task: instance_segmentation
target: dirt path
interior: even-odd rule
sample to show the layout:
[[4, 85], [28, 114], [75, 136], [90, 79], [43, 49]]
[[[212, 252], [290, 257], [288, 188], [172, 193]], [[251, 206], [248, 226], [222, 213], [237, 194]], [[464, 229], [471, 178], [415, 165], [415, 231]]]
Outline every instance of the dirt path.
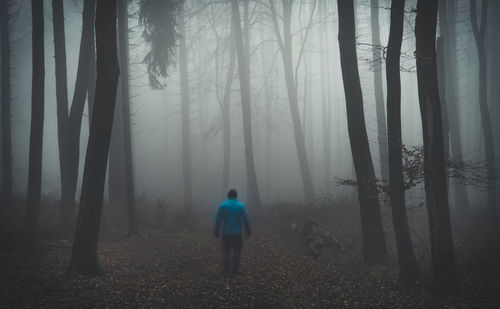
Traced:
[[242, 258], [242, 274], [236, 277], [221, 273], [220, 256], [220, 245], [207, 228], [195, 232], [181, 231], [167, 233], [158, 231], [144, 232], [142, 238], [103, 241], [100, 246], [100, 261], [105, 273], [98, 277], [66, 277], [64, 271], [69, 259], [70, 248], [47, 247], [30, 256], [15, 248], [8, 248], [0, 250], [0, 308], [32, 307], [63, 308], [75, 307], [122, 308], [126, 307], [211, 308], [239, 307], [260, 308], [435, 308], [486, 307], [485, 300], [474, 300], [461, 298], [433, 299], [422, 287], [409, 290], [400, 289], [393, 269], [388, 267], [368, 268], [361, 267], [358, 262], [346, 260], [345, 257], [324, 256], [317, 259], [282, 247], [276, 235], [265, 231], [258, 231], [245, 243]]

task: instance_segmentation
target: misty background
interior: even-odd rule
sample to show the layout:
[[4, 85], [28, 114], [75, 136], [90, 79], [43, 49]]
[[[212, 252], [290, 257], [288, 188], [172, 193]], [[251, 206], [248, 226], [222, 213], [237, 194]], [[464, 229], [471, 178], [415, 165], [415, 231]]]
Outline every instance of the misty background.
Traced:
[[[294, 66], [303, 43], [304, 53], [297, 71], [298, 97], [310, 168], [316, 197], [340, 198], [352, 195], [352, 189], [336, 185], [338, 179], [355, 178], [347, 131], [346, 113], [337, 39], [337, 7], [328, 1], [295, 1], [291, 26], [293, 36]], [[230, 49], [229, 37], [231, 18], [229, 6], [205, 1], [185, 1], [187, 54], [190, 89], [189, 111], [191, 129], [193, 200], [196, 207], [215, 207], [229, 188], [222, 187], [222, 131], [221, 110], [217, 92], [223, 92]], [[263, 204], [283, 201], [300, 203], [303, 199], [302, 183], [295, 145], [281, 57], [268, 8], [258, 2], [250, 1], [250, 66], [253, 143], [257, 178]], [[182, 200], [182, 171], [180, 91], [178, 56], [168, 68], [168, 77], [160, 80], [165, 87], [159, 90], [151, 89], [143, 60], [148, 48], [142, 38], [142, 27], [138, 25], [138, 3], [129, 4], [130, 90], [134, 176], [137, 195], [145, 194], [149, 197], [164, 199], [168, 204], [179, 205]], [[31, 59], [30, 2], [23, 0], [14, 7], [20, 11], [12, 27], [12, 126], [13, 180], [15, 194], [26, 192], [27, 180], [31, 93]], [[478, 103], [477, 54], [468, 11], [469, 1], [457, 1], [456, 31], [457, 39], [459, 119], [451, 119], [451, 126], [458, 127], [461, 133], [464, 160], [484, 161], [484, 149]], [[49, 0], [45, 2], [45, 116], [43, 146], [42, 193], [55, 196], [60, 195], [52, 20]], [[403, 145], [422, 145], [422, 139], [414, 52], [415, 44], [413, 25], [416, 1], [407, 1], [405, 19], [401, 67]], [[355, 1], [358, 62], [364, 101], [366, 124], [377, 177], [381, 175], [374, 90], [369, 1]], [[231, 139], [230, 186], [239, 189], [242, 200], [246, 201], [246, 173], [239, 87], [236, 69], [230, 97]], [[65, 1], [65, 12], [68, 94], [73, 93], [81, 30], [83, 1]], [[490, 9], [488, 19], [492, 25], [487, 27], [488, 63], [494, 63], [499, 50], [497, 9]], [[498, 76], [500, 71], [490, 69], [488, 98], [491, 119], [500, 119]], [[380, 1], [380, 38], [383, 46], [387, 42], [390, 19], [389, 1]], [[88, 134], [88, 113], [86, 104], [81, 134], [79, 191]], [[113, 140], [109, 160], [124, 155], [116, 149], [119, 144], [120, 117], [115, 116]], [[485, 191], [467, 187], [472, 207], [484, 207]], [[408, 198], [423, 202], [423, 188], [412, 191]], [[329, 134], [324, 130], [325, 112], [331, 118]], [[498, 141], [499, 123], [493, 120], [495, 140]], [[325, 160], [330, 161], [330, 177], [325, 168]], [[306, 28], [311, 28], [306, 41], [302, 41]], [[325, 158], [325, 147], [330, 147], [331, 155]], [[496, 142], [496, 154], [500, 153], [500, 143]], [[490, 6], [499, 6], [494, 0]]]

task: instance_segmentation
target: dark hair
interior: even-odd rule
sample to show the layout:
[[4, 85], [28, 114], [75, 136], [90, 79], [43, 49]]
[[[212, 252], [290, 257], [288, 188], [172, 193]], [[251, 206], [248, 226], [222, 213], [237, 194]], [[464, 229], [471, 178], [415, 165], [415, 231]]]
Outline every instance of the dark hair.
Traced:
[[229, 198], [233, 198], [233, 199], [237, 197], [237, 190], [235, 189], [230, 189], [228, 192], [227, 197]]

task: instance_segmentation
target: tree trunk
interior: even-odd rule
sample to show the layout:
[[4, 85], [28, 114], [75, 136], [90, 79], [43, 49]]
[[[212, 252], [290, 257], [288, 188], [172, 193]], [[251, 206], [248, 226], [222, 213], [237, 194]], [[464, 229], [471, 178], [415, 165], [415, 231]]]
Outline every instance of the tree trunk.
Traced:
[[283, 62], [288, 98], [292, 120], [297, 153], [303, 182], [304, 188], [304, 198], [306, 203], [314, 202], [314, 192], [308, 160], [304, 137], [302, 129], [298, 104], [297, 88], [296, 79], [293, 66], [292, 49], [291, 20], [292, 7], [293, 1], [283, 1], [283, 40], [279, 32], [279, 27], [276, 13], [273, 1], [270, 1], [273, 22], [276, 35], [279, 44]]
[[327, 197], [330, 195], [331, 179], [331, 125], [332, 121], [330, 89], [331, 85], [330, 83], [329, 68], [330, 70], [329, 52], [325, 18], [326, 20], [326, 1], [325, 1], [321, 10], [321, 18], [322, 20], [320, 28], [320, 58], [321, 90], [322, 112], [323, 145], [323, 154]]
[[422, 122], [424, 149], [424, 175], [426, 199], [429, 223], [434, 285], [438, 291], [446, 293], [456, 290], [457, 285], [457, 277], [450, 218], [445, 169], [445, 162], [442, 125], [440, 101], [438, 93], [435, 43], [436, 35], [437, 11], [437, 2], [432, 0], [418, 0], [415, 29], [416, 43], [416, 55], [419, 101]]
[[183, 188], [183, 200], [185, 209], [189, 211], [192, 206], [192, 167], [191, 162], [190, 115], [189, 82], [187, 56], [186, 39], [184, 12], [184, 2], [179, 8], [178, 22], [179, 32], [179, 68], [180, 76], [181, 98], [181, 117], [182, 151]]
[[[443, 140], [444, 146], [445, 160], [449, 160], [451, 157], [449, 145], [450, 143], [450, 128], [448, 106], [448, 99], [446, 95], [447, 90], [446, 79], [446, 70], [444, 65], [446, 56], [444, 53], [443, 41], [443, 37], [438, 37], [436, 44], [436, 55], [438, 87], [438, 92], [440, 99], [441, 103], [441, 107], [443, 127]], [[447, 166], [445, 166], [445, 173], [447, 176], [447, 180], [448, 190], [450, 190], [449, 181], [449, 170]]]
[[[438, 9], [440, 24], [440, 33], [443, 40], [443, 55], [447, 55], [443, 59], [444, 73], [444, 81], [441, 85], [443, 93], [440, 97], [442, 104], [442, 109], [447, 112], [443, 116], [445, 154], [447, 159], [450, 155], [455, 159], [462, 160], [462, 154], [460, 116], [457, 83], [457, 55], [455, 23], [455, 0], [439, 0], [439, 5]], [[455, 207], [462, 212], [468, 209], [468, 198], [467, 189], [464, 184], [458, 183], [453, 186], [453, 192]], [[448, 119], [454, 119], [453, 125]]]
[[[251, 73], [250, 66], [250, 31], [249, 4], [249, 0], [243, 0], [243, 16], [242, 20], [243, 26], [242, 30], [243, 42], [243, 46], [244, 58], [247, 65], [246, 69], [248, 78], [249, 102], [251, 102], [251, 92], [250, 77]], [[247, 181], [247, 192], [251, 192], [255, 190], [254, 187], [258, 187], [256, 178], [255, 180], [255, 184], [252, 184], [253, 181]], [[249, 116], [249, 131], [252, 131], [251, 126], [251, 103], [248, 104], [249, 107], [247, 112]], [[251, 144], [252, 152], [252, 156], [253, 158], [254, 136], [252, 132], [252, 134], [252, 140]], [[260, 192], [259, 190], [259, 205], [261, 205]], [[258, 138], [258, 130], [257, 132], [257, 140]], [[255, 166], [255, 163], [252, 164]]]
[[[68, 160], [66, 148], [65, 138], [68, 122], [68, 102], [67, 79], [66, 61], [65, 38], [64, 13], [63, 0], [52, 0], [52, 7], [53, 26], [54, 36], [55, 68], [56, 87], [57, 117], [60, 173], [61, 188], [65, 188], [69, 181], [68, 176]], [[65, 215], [60, 217], [60, 226], [63, 232], [68, 232], [70, 223], [69, 214], [65, 213], [67, 205], [65, 205], [66, 200], [61, 200], [60, 209]]]
[[[117, 101], [115, 106], [114, 117], [108, 160], [109, 169], [108, 176], [109, 204], [112, 207], [121, 214], [126, 215], [123, 211], [125, 210], [124, 206], [127, 202], [126, 182], [125, 181], [126, 175], [125, 171], [124, 138], [125, 135], [123, 123], [123, 116], [121, 83], [118, 83], [116, 98]], [[121, 49], [118, 52], [120, 58]]]
[[231, 89], [232, 83], [234, 79], [234, 74], [236, 58], [236, 51], [234, 42], [235, 40], [233, 31], [231, 31], [230, 38], [231, 42], [230, 47], [230, 54], [229, 65], [227, 73], [223, 99], [222, 106], [223, 135], [223, 172], [222, 187], [225, 192], [229, 189], [229, 175], [231, 150], [231, 133], [230, 110], [230, 101]]
[[497, 210], [498, 206], [496, 203], [496, 191], [495, 168], [495, 151], [494, 146], [493, 131], [490, 117], [490, 113], [487, 100], [487, 66], [486, 43], [485, 41], [488, 5], [488, 0], [482, 0], [481, 19], [479, 25], [477, 19], [476, 4], [476, 0], [470, 0], [470, 9], [472, 29], [476, 43], [479, 63], [479, 104], [484, 140], [485, 154], [488, 170], [487, 174], [488, 180], [488, 193], [487, 206], [489, 210], [493, 211]]
[[392, 1], [391, 10], [391, 18], [389, 40], [387, 50], [386, 75], [387, 77], [387, 108], [389, 172], [390, 196], [393, 223], [395, 234], [401, 281], [413, 283], [418, 277], [418, 272], [416, 259], [411, 240], [406, 209], [405, 197], [404, 178], [402, 166], [402, 143], [401, 120], [401, 91], [400, 68], [400, 57], [403, 32], [404, 10], [405, 1]]
[[[309, 104], [307, 104], [308, 96], [308, 73], [307, 58], [304, 54], [304, 58], [303, 83], [303, 90], [302, 103], [303, 101], [302, 110], [302, 128], [305, 140], [306, 140], [306, 146], [308, 143], [308, 133], [307, 129], [308, 121], [307, 122], [308, 108]], [[302, 21], [302, 13], [304, 6], [303, 0], [300, 1], [299, 8], [299, 23], [300, 31], [299, 29], [300, 37], [300, 42], [306, 44], [307, 42], [305, 41], [304, 32]]]
[[[379, 10], [379, 0], [371, 0], [371, 22], [372, 48], [373, 61], [375, 98], [377, 122], [378, 143], [381, 174], [381, 178], [387, 181], [389, 177], [388, 160], [387, 134], [386, 125], [386, 117], [384, 105], [384, 98], [382, 82], [382, 59], [380, 41]], [[398, 71], [399, 69], [399, 63], [398, 65]]]
[[355, 43], [355, 26], [353, 1], [347, 0], [338, 0], [339, 37], [338, 35], [342, 74], [344, 85], [347, 113], [348, 130], [355, 171], [358, 183], [358, 194], [360, 206], [362, 241], [363, 255], [366, 263], [380, 262], [386, 255], [387, 251], [381, 218], [380, 207], [377, 192], [373, 185], [375, 181], [375, 175], [367, 136], [363, 106], [363, 100], [357, 62], [357, 55]]
[[127, 202], [128, 222], [128, 235], [138, 235], [138, 228], [136, 211], [132, 153], [131, 129], [129, 89], [129, 54], [128, 23], [128, 2], [125, 0], [118, 0], [117, 4], [120, 53], [120, 83], [122, 112], [123, 120], [125, 172], [125, 178]]
[[88, 122], [90, 128], [91, 122], [93, 109], [95, 97], [96, 79], [96, 65], [95, 44], [95, 40], [93, 39], [92, 41], [90, 61], [89, 73], [88, 90], [87, 101], [88, 99]]
[[69, 274], [95, 274], [99, 272], [97, 248], [100, 220], [102, 209], [107, 160], [114, 114], [114, 109], [119, 72], [117, 53], [116, 26], [116, 1], [97, 0], [96, 21], [97, 76], [95, 104], [86, 155], [80, 205], [70, 261]]
[[[309, 94], [311, 81], [309, 60], [305, 51], [303, 60], [304, 64], [304, 90], [303, 99], [304, 103], [303, 112], [303, 128], [304, 136], [306, 144], [306, 149], [308, 149], [308, 158], [313, 161], [314, 155], [314, 147], [313, 116], [314, 105], [311, 99]], [[307, 38], [303, 35], [301, 29], [301, 41], [305, 45], [307, 45]], [[315, 3], [311, 2], [309, 5], [309, 13], [315, 9]], [[314, 164], [311, 167], [311, 176], [314, 180]], [[304, 4], [305, 8], [305, 3], [301, 1], [301, 9]], [[328, 185], [326, 190], [330, 190], [330, 185]], [[300, 28], [303, 28], [302, 24]]]
[[36, 242], [36, 232], [39, 216], [41, 188], [42, 166], [43, 129], [44, 115], [44, 69], [44, 28], [43, 5], [43, 0], [32, 0], [32, 64], [33, 68], [32, 83], [32, 97], [31, 120], [30, 136], [29, 157], [29, 168], [25, 225], [25, 241], [27, 246], [33, 246]]
[[[125, 163], [125, 153], [124, 155], [125, 144], [124, 139], [126, 134], [124, 130], [124, 117], [123, 112], [122, 87], [121, 80], [120, 78], [117, 88], [114, 116], [108, 160], [108, 183], [109, 203], [116, 213], [128, 218], [128, 214], [125, 207], [128, 205], [127, 198]], [[119, 47], [118, 52], [118, 58], [121, 59], [122, 50]], [[118, 38], [118, 42], [120, 45], [120, 38]], [[118, 17], [119, 19], [119, 14], [117, 11]]]
[[85, 0], [83, 10], [82, 33], [80, 44], [79, 56], [76, 79], [73, 98], [64, 134], [64, 146], [63, 151], [67, 161], [64, 165], [65, 171], [61, 171], [62, 176], [64, 173], [66, 181], [62, 182], [62, 186], [61, 190], [62, 194], [61, 199], [60, 220], [63, 224], [63, 232], [69, 233], [75, 209], [75, 199], [78, 176], [80, 152], [80, 136], [83, 113], [88, 87], [91, 50], [94, 37], [94, 32], [95, 0]]
[[[490, 76], [488, 80], [493, 80], [500, 81], [500, 60], [497, 56], [500, 52], [500, 39], [498, 35], [500, 32], [500, 19], [495, 17], [500, 16], [500, 1], [494, 1], [490, 4], [490, 8], [488, 11], [493, 17], [492, 25], [489, 29], [489, 42], [491, 42], [492, 49], [489, 55], [489, 60], [488, 67], [491, 69], [488, 71]], [[489, 87], [491, 102], [500, 102], [500, 87]], [[493, 129], [494, 141], [497, 141], [500, 137], [500, 122], [497, 121], [492, 123]], [[492, 119], [500, 119], [500, 104], [492, 104]], [[500, 142], [495, 142], [495, 153], [500, 153]], [[500, 189], [497, 185], [497, 200], [500, 199]], [[494, 163], [496, 169], [500, 168], [498, 160]]]
[[[267, 201], [269, 201], [270, 197], [271, 189], [271, 156], [272, 146], [271, 134], [272, 112], [271, 108], [272, 100], [272, 95], [271, 90], [267, 81], [269, 81], [271, 77], [272, 72], [268, 72], [269, 68], [269, 61], [268, 57], [269, 53], [269, 47], [265, 44], [261, 49], [261, 57], [262, 75], [265, 76], [264, 89], [265, 118], [265, 166], [264, 164], [265, 172], [265, 190], [264, 194]], [[263, 26], [260, 30], [261, 41], [265, 41], [265, 30]]]
[[0, 27], [1, 31], [0, 35], [1, 43], [1, 97], [2, 104], [1, 109], [2, 119], [1, 117], [2, 127], [2, 165], [3, 197], [6, 203], [3, 205], [8, 205], [12, 198], [13, 194], [12, 165], [11, 117], [11, 85], [10, 78], [11, 70], [10, 55], [11, 49], [9, 19], [9, 5], [7, 0], [0, 1]]
[[[249, 61], [250, 57], [249, 53], [250, 49], [250, 33], [249, 12], [249, 0], [243, 0], [243, 44], [246, 56], [247, 61]], [[249, 69], [249, 73], [250, 75], [250, 71]]]
[[245, 149], [245, 153], [247, 172], [247, 187], [248, 205], [255, 207], [260, 207], [260, 195], [258, 187], [254, 161], [251, 120], [251, 98], [250, 91], [249, 56], [245, 51], [241, 27], [241, 22], [238, 4], [238, 0], [232, 0], [232, 25], [235, 39], [237, 54], [240, 85], [243, 125], [243, 129]]

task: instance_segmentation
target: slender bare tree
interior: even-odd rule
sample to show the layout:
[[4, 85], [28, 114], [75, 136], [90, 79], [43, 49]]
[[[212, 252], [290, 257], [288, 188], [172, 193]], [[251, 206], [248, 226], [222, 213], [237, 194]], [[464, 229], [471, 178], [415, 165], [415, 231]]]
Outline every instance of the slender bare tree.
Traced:
[[29, 167], [27, 197], [25, 220], [25, 242], [26, 246], [30, 247], [36, 244], [36, 232], [38, 223], [40, 207], [42, 168], [43, 125], [44, 121], [44, 97], [45, 77], [44, 54], [44, 29], [43, 6], [43, 0], [32, 0], [32, 65], [33, 69], [32, 80], [32, 95], [31, 118], [29, 155]]
[[97, 246], [102, 208], [108, 153], [110, 142], [119, 73], [119, 68], [117, 52], [116, 19], [116, 1], [97, 0], [95, 28], [96, 32], [97, 76], [96, 85], [96, 97], [86, 155], [79, 211], [71, 255], [69, 274], [96, 274], [100, 272], [97, 254]]
[[380, 40], [379, 5], [379, 0], [371, 0], [371, 26], [373, 65], [375, 99], [377, 123], [378, 144], [380, 160], [381, 178], [385, 180], [389, 178], [387, 137], [386, 120], [386, 112], [384, 106], [384, 96], [382, 82], [382, 60]]
[[400, 58], [404, 24], [404, 12], [405, 0], [393, 0], [391, 6], [391, 20], [389, 38], [387, 50], [386, 75], [387, 79], [387, 120], [389, 172], [390, 196], [392, 216], [393, 223], [396, 241], [398, 261], [400, 272], [400, 277], [402, 281], [413, 282], [418, 278], [418, 272], [416, 259], [411, 240], [406, 208], [405, 196], [404, 179], [402, 164], [402, 144], [401, 121], [401, 91], [400, 68]]
[[241, 100], [243, 119], [243, 129], [245, 149], [245, 153], [247, 172], [247, 186], [248, 204], [251, 206], [260, 206], [260, 195], [258, 187], [254, 159], [251, 122], [251, 106], [250, 83], [249, 53], [246, 51], [241, 28], [241, 21], [239, 9], [239, 5], [237, 0], [231, 0], [232, 24], [236, 47], [238, 64], [238, 69], [240, 84]]
[[130, 111], [129, 76], [129, 41], [128, 37], [129, 33], [128, 20], [128, 0], [118, 0], [117, 4], [119, 45], [120, 51], [119, 55], [120, 75], [119, 81], [120, 83], [122, 115], [123, 119], [124, 147], [123, 151], [125, 162], [125, 179], [127, 203], [128, 223], [128, 235], [139, 235], [136, 211], [133, 167], [132, 146], [131, 118]]
[[[284, 67], [287, 92], [293, 127], [296, 147], [304, 189], [304, 198], [307, 203], [314, 201], [314, 191], [312, 183], [311, 174], [307, 154], [304, 135], [301, 123], [298, 103], [297, 84], [297, 70], [304, 51], [303, 44], [299, 54], [298, 65], [294, 68], [293, 59], [291, 23], [293, 6], [294, 0], [282, 0], [283, 15], [279, 18], [283, 21], [283, 34], [281, 34], [280, 27], [278, 21], [278, 14], [275, 5], [275, 1], [271, 0], [269, 2], [274, 29], [281, 53]], [[303, 39], [306, 41], [310, 27], [308, 27]], [[313, 8], [309, 20], [310, 25], [314, 11]]]
[[484, 139], [485, 155], [488, 166], [488, 195], [487, 206], [491, 211], [498, 210], [498, 206], [496, 203], [496, 191], [495, 168], [495, 151], [492, 125], [490, 117], [490, 112], [487, 100], [488, 93], [487, 86], [487, 70], [486, 37], [486, 29], [488, 5], [488, 0], [482, 0], [480, 21], [478, 23], [477, 12], [477, 0], [470, 0], [470, 13], [472, 29], [476, 43], [479, 65], [478, 77], [479, 83], [479, 105]]
[[[445, 153], [447, 156], [451, 155], [454, 159], [463, 160], [462, 148], [460, 118], [460, 111], [458, 102], [457, 63], [456, 22], [455, 14], [456, 8], [455, 0], [439, 0], [438, 10], [439, 18], [440, 34], [443, 44], [443, 80], [440, 84], [441, 91], [440, 98], [442, 102], [443, 116], [444, 141], [445, 145]], [[458, 183], [450, 188], [453, 192], [455, 207], [462, 212], [468, 209], [468, 197], [466, 185]], [[455, 119], [451, 123], [449, 119]]]
[[[83, 9], [82, 30], [76, 80], [71, 108], [68, 113], [68, 107], [64, 107], [64, 94], [62, 88], [58, 98], [58, 125], [64, 125], [63, 129], [58, 127], [60, 156], [61, 178], [60, 224], [64, 233], [70, 232], [75, 211], [75, 199], [80, 157], [80, 137], [83, 114], [88, 88], [89, 76], [92, 59], [91, 59], [94, 34], [95, 0], [85, 0]], [[53, 43], [58, 45], [58, 53], [55, 57], [62, 57], [63, 42], [60, 33]], [[57, 66], [59, 70], [59, 80], [65, 79], [62, 66], [65, 59], [59, 58]], [[60, 29], [60, 23], [64, 21], [58, 21], [58, 29]], [[61, 8], [58, 8], [60, 18]]]
[[435, 43], [436, 39], [437, 10], [438, 5], [436, 0], [418, 0], [415, 26], [416, 46], [416, 55], [419, 101], [422, 122], [424, 155], [424, 175], [426, 202], [429, 224], [434, 287], [444, 293], [455, 291], [457, 287], [457, 277], [450, 217], [445, 168], [444, 142], [442, 124], [440, 100], [438, 90]]
[[346, 102], [348, 131], [355, 172], [358, 183], [358, 195], [360, 206], [362, 242], [364, 260], [368, 263], [379, 262], [386, 256], [387, 251], [381, 216], [377, 191], [372, 184], [375, 183], [375, 174], [367, 136], [363, 104], [363, 99], [359, 75], [355, 37], [355, 21], [353, 0], [337, 0], [339, 32], [338, 36], [341, 66]]
[[1, 109], [2, 149], [2, 173], [3, 197], [6, 202], [4, 205], [8, 205], [13, 195], [12, 164], [12, 149], [11, 116], [11, 83], [10, 79], [11, 75], [11, 45], [10, 34], [11, 28], [9, 23], [11, 22], [9, 6], [9, 1], [5, 0], [0, 2], [0, 17], [1, 71]]
[[185, 4], [184, 0], [180, 6], [179, 4], [178, 22], [179, 36], [180, 34], [178, 54], [179, 63], [181, 98], [181, 110], [182, 160], [183, 182], [183, 202], [186, 210], [190, 210], [192, 206], [192, 175], [191, 156], [190, 107], [190, 94], [187, 56], [188, 52], [186, 46], [186, 26], [184, 8]]

